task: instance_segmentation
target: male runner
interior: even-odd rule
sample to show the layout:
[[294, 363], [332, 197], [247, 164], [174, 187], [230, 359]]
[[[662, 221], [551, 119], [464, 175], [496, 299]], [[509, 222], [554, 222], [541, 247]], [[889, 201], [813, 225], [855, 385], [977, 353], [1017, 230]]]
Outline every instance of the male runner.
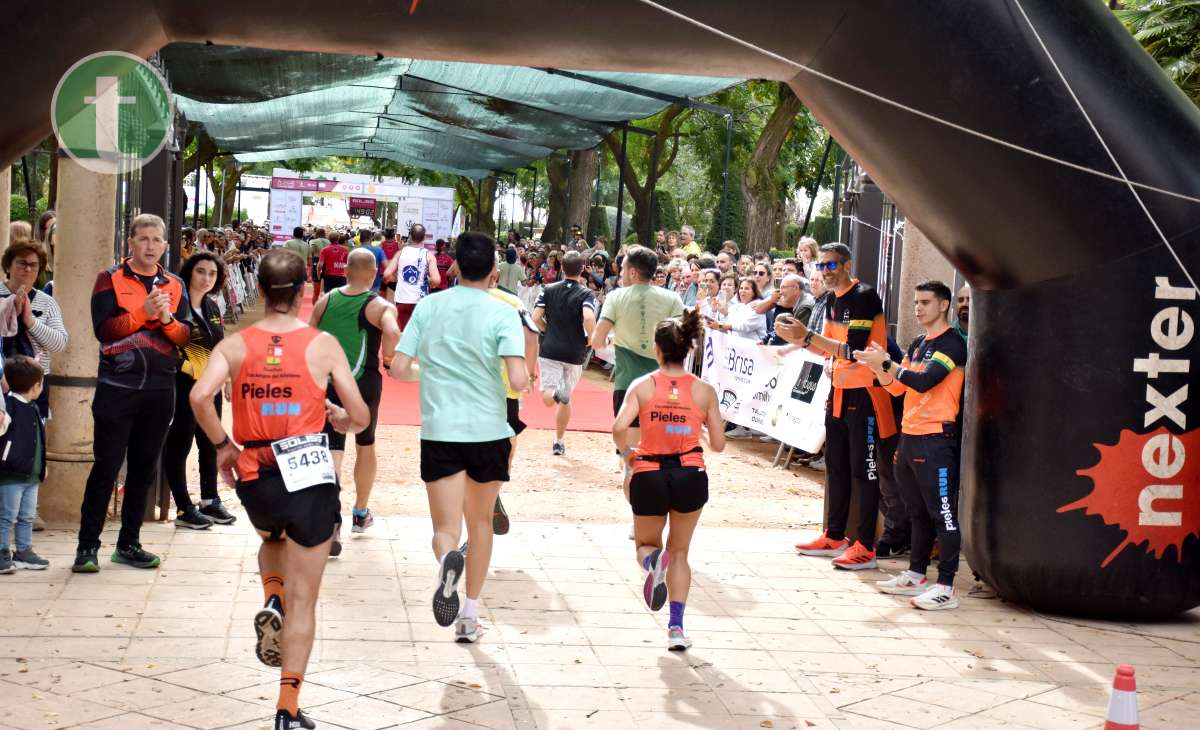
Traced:
[[[512, 308], [488, 295], [488, 284], [496, 273], [495, 243], [483, 233], [461, 233], [456, 244], [456, 258], [460, 271], [460, 285], [418, 303], [401, 339], [390, 373], [401, 380], [419, 379], [421, 410], [421, 476], [426, 485], [434, 531], [432, 546], [440, 567], [439, 585], [433, 599], [434, 617], [440, 626], [455, 624], [456, 642], [475, 642], [480, 636], [478, 604], [491, 558], [493, 510], [501, 482], [509, 480], [509, 459], [513, 430], [507, 423], [504, 384], [496, 367], [497, 358], [503, 358], [511, 389], [521, 393], [528, 385], [520, 320]], [[465, 513], [470, 547], [468, 559], [458, 547]], [[457, 585], [466, 569], [466, 598], [460, 615]]]
[[[400, 250], [400, 243], [396, 239], [396, 231], [394, 227], [388, 227], [383, 230], [384, 238], [380, 245], [384, 253], [385, 260], [383, 270], [387, 271], [387, 266], [393, 260]], [[394, 303], [396, 284], [395, 280], [388, 281], [385, 275], [383, 279], [381, 293], [389, 303]]]
[[541, 393], [544, 404], [549, 408], [557, 403], [556, 420], [556, 438], [552, 445], [552, 455], [565, 454], [565, 433], [571, 417], [570, 397], [581, 376], [589, 339], [596, 325], [595, 298], [583, 281], [584, 256], [577, 251], [568, 251], [562, 261], [563, 279], [547, 287], [539, 294], [533, 313], [534, 322], [545, 332], [538, 361], [541, 378]]
[[[620, 410], [628, 387], [634, 380], [658, 369], [658, 364], [654, 352], [654, 331], [660, 321], [683, 313], [683, 303], [678, 293], [651, 284], [658, 265], [658, 257], [647, 248], [635, 244], [628, 251], [621, 266], [621, 287], [608, 294], [602, 309], [600, 321], [592, 333], [591, 346], [598, 351], [606, 346], [609, 334], [613, 333], [615, 348], [615, 362], [613, 404], [614, 417]], [[640, 421], [635, 417], [629, 427], [628, 443], [637, 443], [640, 438]], [[626, 467], [623, 487], [628, 500], [631, 470]]]
[[[488, 294], [515, 309], [521, 320], [522, 332], [525, 336], [525, 364], [528, 368], [529, 386], [538, 381], [538, 339], [541, 333], [520, 298], [503, 290], [498, 285], [499, 273], [488, 281]], [[513, 389], [508, 380], [508, 372], [501, 357], [500, 363], [500, 377], [504, 382], [505, 399], [508, 405], [508, 424], [516, 435], [512, 437], [512, 450], [508, 455], [508, 470], [512, 471], [513, 460], [517, 454], [517, 438], [525, 429], [525, 422], [521, 420], [521, 393]], [[507, 511], [497, 494], [495, 511], [492, 515], [492, 532], [498, 535], [507, 535], [510, 525]]]
[[[370, 289], [377, 272], [377, 257], [364, 246], [350, 252], [346, 270], [348, 284], [323, 295], [313, 310], [308, 324], [335, 336], [343, 349], [363, 400], [367, 403], [370, 413], [370, 421], [367, 427], [355, 435], [356, 457], [354, 475], [356, 496], [352, 512], [352, 532], [363, 533], [374, 524], [368, 501], [376, 477], [377, 463], [375, 444], [375, 433], [382, 390], [382, 376], [379, 370], [381, 342], [387, 366], [390, 362], [400, 337], [395, 308]], [[332, 428], [332, 423], [327, 422], [325, 428], [339, 481], [345, 446], [345, 436]], [[328, 392], [329, 400], [336, 405], [341, 404], [332, 388]]]
[[349, 251], [344, 244], [347, 239], [346, 233], [334, 233], [330, 244], [322, 249], [320, 253], [318, 266], [323, 291], [330, 291], [345, 284], [345, 269]]
[[[314, 638], [316, 598], [339, 512], [338, 489], [322, 431], [327, 417], [338, 431], [358, 432], [369, 423], [369, 411], [359, 394], [345, 356], [336, 339], [310, 327], [297, 318], [306, 278], [304, 260], [288, 250], [271, 250], [259, 262], [258, 283], [265, 302], [265, 315], [257, 324], [225, 338], [213, 352], [205, 372], [193, 388], [190, 401], [199, 425], [217, 449], [218, 466], [227, 483], [236, 480], [237, 493], [261, 539], [259, 564], [266, 602], [253, 620], [258, 638], [256, 652], [263, 664], [282, 667], [274, 730], [294, 730], [316, 726], [299, 712], [298, 696]], [[231, 402], [234, 436], [243, 448], [239, 449], [224, 431], [213, 400], [229, 376], [233, 377]], [[330, 378], [344, 408], [326, 402], [326, 385]]]
[[[891, 394], [904, 395], [902, 429], [895, 461], [895, 477], [909, 514], [912, 528], [912, 549], [909, 570], [877, 585], [883, 593], [912, 596], [911, 605], [924, 610], [954, 609], [959, 605], [952, 586], [959, 562], [961, 535], [958, 520], [959, 444], [957, 423], [963, 391], [967, 349], [966, 339], [948, 322], [952, 296], [949, 287], [938, 280], [917, 284], [914, 299], [916, 319], [926, 332], [912, 343], [899, 367], [892, 362], [885, 348], [874, 342], [853, 356], [871, 369]], [[937, 582], [931, 585], [925, 575], [930, 561], [935, 530], [940, 550]]]
[[314, 306], [320, 295], [322, 288], [322, 283], [319, 274], [319, 266], [320, 256], [323, 249], [330, 244], [330, 240], [326, 236], [326, 229], [319, 227], [314, 230], [314, 236], [309, 242], [309, 249], [308, 256], [311, 261], [311, 272], [313, 287], [312, 301]]
[[399, 325], [402, 330], [406, 327], [418, 302], [440, 284], [441, 278], [438, 270], [434, 253], [426, 249], [423, 244], [426, 233], [423, 225], [415, 224], [409, 229], [409, 241], [389, 263], [384, 273], [384, 280], [396, 281], [396, 287], [394, 299], [397, 307]]
[[[893, 443], [881, 443], [896, 436], [895, 419], [889, 396], [866, 365], [855, 361], [853, 351], [866, 349], [868, 342], [886, 343], [887, 335], [881, 300], [872, 288], [851, 277], [851, 250], [841, 242], [822, 245], [817, 266], [826, 288], [835, 294], [829, 305], [823, 334], [818, 334], [793, 317], [776, 317], [775, 331], [785, 340], [832, 358], [832, 391], [826, 417], [825, 459], [827, 470], [828, 527], [824, 536], [795, 546], [800, 555], [833, 556], [833, 567], [850, 570], [873, 569], [877, 564], [874, 548], [880, 496], [877, 468], [880, 451], [892, 451]], [[857, 492], [859, 509], [854, 544], [846, 539], [852, 493]]]

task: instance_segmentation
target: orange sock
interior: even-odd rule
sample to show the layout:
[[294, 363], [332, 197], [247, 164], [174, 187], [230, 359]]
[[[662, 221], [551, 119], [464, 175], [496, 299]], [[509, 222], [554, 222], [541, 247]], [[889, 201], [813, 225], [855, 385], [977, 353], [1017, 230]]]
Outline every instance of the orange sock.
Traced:
[[282, 671], [279, 690], [279, 698], [277, 702], [277, 710], [286, 710], [293, 718], [297, 717], [299, 712], [298, 703], [298, 698], [304, 674], [300, 673]]
[[282, 606], [284, 596], [284, 587], [283, 576], [272, 574], [262, 574], [261, 577], [264, 593], [264, 600], [268, 600], [273, 596], [278, 596]]

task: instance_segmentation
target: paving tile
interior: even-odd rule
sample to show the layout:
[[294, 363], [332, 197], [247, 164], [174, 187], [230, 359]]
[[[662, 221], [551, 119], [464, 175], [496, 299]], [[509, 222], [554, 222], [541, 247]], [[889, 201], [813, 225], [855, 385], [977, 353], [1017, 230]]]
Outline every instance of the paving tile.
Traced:
[[441, 715], [493, 702], [503, 697], [478, 690], [440, 681], [429, 681], [376, 693], [373, 697], [422, 711], [434, 715]]
[[73, 699], [68, 703], [57, 697], [47, 697], [29, 702], [0, 709], [0, 727], [10, 727], [19, 730], [50, 730], [75, 725], [121, 714], [121, 710], [82, 699]]
[[921, 728], [938, 727], [968, 713], [912, 700], [894, 695], [884, 695], [841, 708], [846, 712], [861, 715], [881, 721], [898, 723], [903, 726]]
[[355, 698], [315, 708], [311, 712], [305, 711], [319, 724], [326, 722], [339, 724], [359, 730], [376, 730], [431, 717], [428, 713], [371, 697], [355, 697]]
[[254, 704], [222, 696], [202, 695], [192, 701], [143, 710], [142, 714], [205, 730], [224, 727], [253, 720], [262, 716], [262, 708]]

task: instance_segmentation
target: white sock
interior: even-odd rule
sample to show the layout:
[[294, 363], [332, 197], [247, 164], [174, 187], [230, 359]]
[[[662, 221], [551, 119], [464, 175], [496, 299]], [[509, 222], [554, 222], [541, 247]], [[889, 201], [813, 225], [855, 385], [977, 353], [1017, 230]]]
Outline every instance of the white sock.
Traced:
[[914, 582], [919, 583], [923, 582], [926, 578], [926, 575], [910, 570], [906, 570], [905, 572]]
[[460, 615], [477, 621], [479, 617], [479, 610], [478, 599], [472, 599], [465, 596]]

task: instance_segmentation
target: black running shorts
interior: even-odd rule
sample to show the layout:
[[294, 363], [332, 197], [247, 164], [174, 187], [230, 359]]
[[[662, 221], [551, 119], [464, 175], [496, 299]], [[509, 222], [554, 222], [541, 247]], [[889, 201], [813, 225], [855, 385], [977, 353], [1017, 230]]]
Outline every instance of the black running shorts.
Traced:
[[319, 485], [295, 492], [288, 492], [278, 471], [260, 468], [259, 479], [249, 482], [238, 482], [236, 492], [253, 526], [261, 531], [270, 533], [272, 539], [279, 539], [284, 536], [305, 547], [316, 547], [331, 537], [340, 518], [339, 490], [336, 484]]
[[515, 435], [520, 435], [527, 427], [525, 423], [519, 418], [519, 413], [520, 399], [507, 398], [507, 422], [513, 430]]
[[[624, 390], [613, 390], [613, 409], [614, 417], [619, 414], [619, 412], [623, 404], [627, 391], [623, 389]], [[628, 428], [640, 428], [640, 418], [636, 416]]]
[[509, 482], [509, 458], [512, 447], [510, 439], [504, 439], [486, 442], [444, 442], [421, 439], [420, 478], [427, 483], [454, 475], [465, 470], [469, 478], [480, 483], [498, 481]]
[[[375, 434], [382, 391], [382, 376], [379, 370], [366, 370], [357, 381], [359, 392], [369, 408], [369, 424], [365, 429], [355, 435], [355, 443], [360, 446], [367, 446], [375, 444]], [[328, 435], [329, 447], [332, 451], [345, 451], [346, 434], [335, 431], [330, 422], [326, 421], [324, 431]], [[331, 383], [327, 390], [327, 398], [336, 405], [342, 405]]]
[[344, 286], [347, 282], [345, 276], [325, 275], [322, 279], [322, 291], [326, 293], [330, 292], [334, 289]]
[[703, 507], [708, 500], [708, 474], [700, 467], [678, 467], [634, 474], [630, 482], [630, 501], [634, 514], [638, 516], [665, 516], [671, 511], [682, 513], [693, 512]]

